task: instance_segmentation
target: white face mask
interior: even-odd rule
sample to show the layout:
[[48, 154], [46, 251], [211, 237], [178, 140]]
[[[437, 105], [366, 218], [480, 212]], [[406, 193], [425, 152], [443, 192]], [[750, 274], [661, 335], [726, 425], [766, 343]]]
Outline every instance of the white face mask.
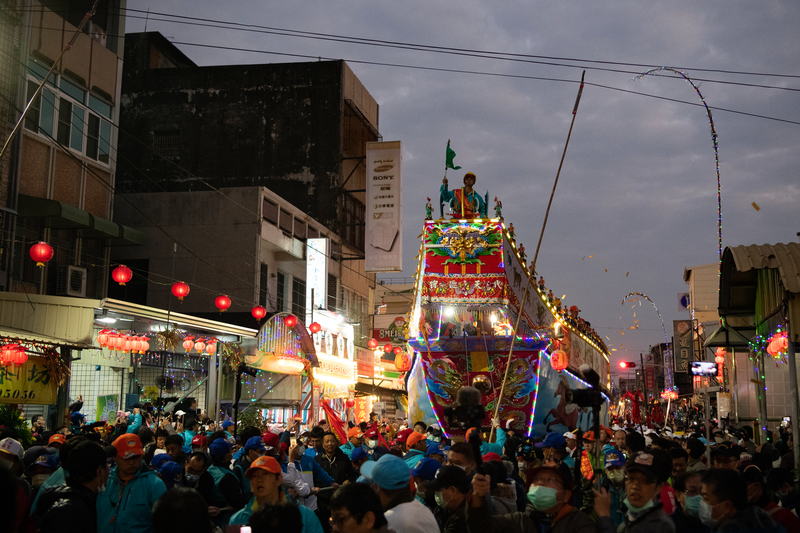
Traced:
[[39, 474], [32, 477], [32, 485], [35, 487], [39, 487], [51, 476], [48, 474]]
[[377, 445], [378, 441], [376, 440], [368, 440], [367, 443], [368, 447], [372, 449], [374, 449]]

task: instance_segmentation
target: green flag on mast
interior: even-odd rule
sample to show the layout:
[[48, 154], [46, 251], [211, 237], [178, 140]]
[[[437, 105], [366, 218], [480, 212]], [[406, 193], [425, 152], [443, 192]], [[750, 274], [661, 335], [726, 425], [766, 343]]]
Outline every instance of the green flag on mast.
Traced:
[[450, 147], [450, 140], [448, 140], [446, 151], [446, 167], [451, 169], [456, 170], [463, 168], [460, 166], [455, 166], [453, 161], [456, 154]]

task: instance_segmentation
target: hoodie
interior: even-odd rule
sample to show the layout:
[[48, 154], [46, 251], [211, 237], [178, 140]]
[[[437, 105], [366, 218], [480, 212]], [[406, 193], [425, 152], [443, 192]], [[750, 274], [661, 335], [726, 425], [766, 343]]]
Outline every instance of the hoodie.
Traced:
[[754, 505], [751, 505], [725, 521], [711, 532], [716, 533], [738, 533], [742, 532], [749, 533], [780, 533], [784, 531], [784, 528], [775, 522], [766, 511]]

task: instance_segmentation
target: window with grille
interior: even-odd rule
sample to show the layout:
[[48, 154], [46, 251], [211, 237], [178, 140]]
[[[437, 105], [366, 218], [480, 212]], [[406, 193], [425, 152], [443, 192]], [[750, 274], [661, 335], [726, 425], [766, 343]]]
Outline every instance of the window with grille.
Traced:
[[276, 311], [281, 312], [286, 311], [285, 290], [285, 275], [279, 271], [277, 274], [276, 305]]
[[265, 308], [268, 308], [267, 304], [268, 296], [268, 266], [264, 263], [260, 263], [259, 288], [259, 304]]
[[337, 309], [337, 279], [333, 274], [328, 274], [327, 293], [327, 309], [332, 311]]
[[279, 210], [279, 206], [271, 201], [265, 198], [263, 201], [263, 205], [262, 209], [263, 211], [262, 215], [264, 219], [276, 225], [278, 224]]
[[306, 282], [295, 277], [292, 283], [292, 313], [299, 317], [304, 318], [306, 310], [305, 306], [306, 300]]
[[279, 227], [284, 231], [290, 236], [292, 235], [293, 227], [293, 218], [292, 214], [286, 211], [281, 211], [280, 214]]
[[153, 131], [153, 149], [156, 154], [165, 157], [176, 157], [180, 155], [179, 153], [181, 134], [180, 130], [171, 130], [167, 131]]

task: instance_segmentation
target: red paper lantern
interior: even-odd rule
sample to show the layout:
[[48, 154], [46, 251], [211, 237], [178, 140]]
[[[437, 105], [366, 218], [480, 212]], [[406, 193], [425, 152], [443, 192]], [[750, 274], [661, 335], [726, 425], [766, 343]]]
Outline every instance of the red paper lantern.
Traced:
[[114, 341], [114, 346], [115, 350], [120, 351], [122, 351], [124, 347], [126, 341], [126, 337], [123, 335], [119, 335], [119, 334], [115, 336]]
[[12, 345], [16, 347], [12, 349], [10, 355], [10, 364], [20, 366], [24, 364], [27, 360], [28, 356], [24, 348], [17, 345]]
[[106, 347], [108, 343], [109, 337], [109, 331], [105, 329], [100, 331], [98, 335], [97, 340], [98, 344], [102, 347]]
[[42, 267], [53, 258], [54, 254], [53, 248], [45, 242], [40, 242], [30, 247], [30, 257], [36, 262], [36, 266]]
[[266, 313], [267, 312], [265, 308], [261, 306], [256, 306], [251, 309], [251, 314], [255, 319], [259, 321], [265, 317]]
[[219, 309], [221, 313], [228, 309], [231, 305], [231, 299], [226, 295], [221, 295], [215, 298], [215, 306]]
[[194, 346], [198, 354], [199, 353], [203, 353], [206, 347], [206, 345], [202, 340], [198, 340], [195, 344]]
[[373, 338], [368, 341], [368, 345], [370, 349], [374, 349], [373, 350], [377, 348], [379, 343], [376, 339]]
[[132, 273], [131, 269], [124, 265], [120, 265], [112, 271], [112, 279], [117, 282], [118, 282], [120, 286], [125, 286], [132, 278]]
[[142, 354], [150, 350], [149, 339], [145, 336], [142, 341], [142, 343], [141, 348], [139, 353]]
[[[407, 353], [401, 351], [395, 352], [396, 356], [394, 362], [396, 367], [399, 372], [406, 372], [410, 370], [411, 366], [410, 359]], [[399, 348], [396, 349], [399, 350]]]
[[309, 330], [313, 333], [317, 333], [322, 330], [321, 329], [321, 325], [320, 324], [316, 322], [312, 322], [309, 326]]
[[555, 370], [559, 372], [567, 368], [569, 360], [568, 356], [565, 351], [561, 350], [557, 350], [552, 353], [550, 360], [551, 367]]
[[189, 286], [183, 282], [179, 281], [172, 285], [172, 294], [177, 297], [180, 302], [189, 294], [190, 290]]
[[349, 409], [354, 407], [355, 405], [355, 401], [351, 399], [347, 399], [345, 403], [346, 408], [348, 408]]
[[295, 326], [297, 324], [298, 320], [296, 316], [294, 315], [289, 315], [285, 317], [284, 322], [286, 326], [291, 328]]
[[205, 350], [207, 354], [212, 355], [216, 352], [216, 343], [210, 343], [206, 346]]
[[14, 344], [10, 344], [0, 348], [0, 365], [5, 366], [9, 366], [13, 364], [12, 360], [18, 345]]
[[195, 338], [192, 336], [187, 336], [182, 344], [184, 349], [187, 353], [191, 351], [194, 347], [195, 342], [191, 339]]
[[396, 355], [398, 354], [403, 350], [400, 347], [396, 347], [393, 349], [393, 353]]
[[392, 344], [387, 343], [384, 347], [384, 352], [387, 353], [391, 353], [393, 349], [394, 348]]

